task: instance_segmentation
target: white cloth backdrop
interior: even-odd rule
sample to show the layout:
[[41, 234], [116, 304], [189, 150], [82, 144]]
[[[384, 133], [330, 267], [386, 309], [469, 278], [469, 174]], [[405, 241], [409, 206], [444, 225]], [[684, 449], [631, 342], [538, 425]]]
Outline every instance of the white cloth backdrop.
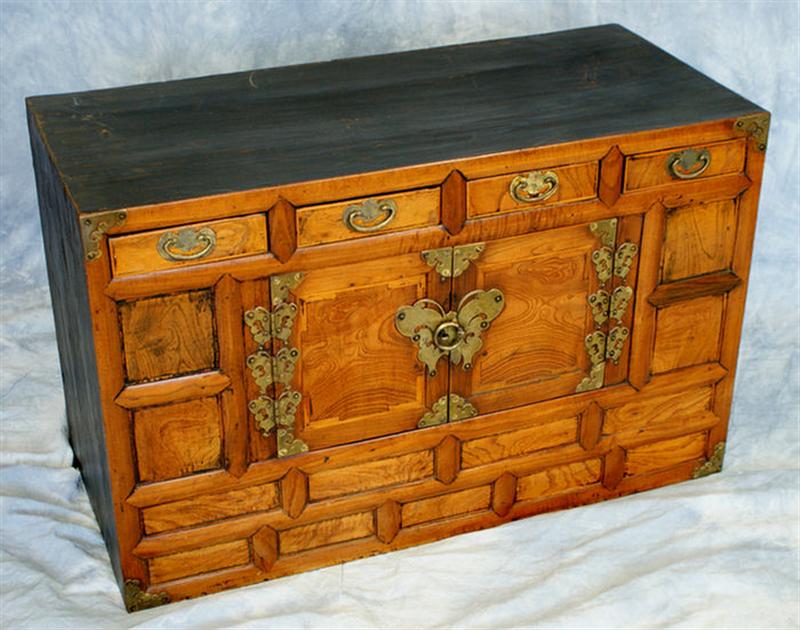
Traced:
[[[799, 570], [798, 323], [798, 163], [798, 4], [794, 2], [467, 2], [433, 1], [177, 3], [157, 2], [5, 2], [0, 3], [2, 64], [1, 273], [0, 341], [2, 345], [0, 475], [2, 532], [0, 624], [3, 628], [178, 627], [589, 627], [797, 627], [800, 623]], [[539, 517], [429, 545], [131, 615], [122, 610], [107, 556], [67, 441], [64, 407], [23, 108], [26, 95], [89, 89], [551, 31], [610, 22], [621, 23], [773, 112], [773, 117], [725, 473], [612, 502]]]

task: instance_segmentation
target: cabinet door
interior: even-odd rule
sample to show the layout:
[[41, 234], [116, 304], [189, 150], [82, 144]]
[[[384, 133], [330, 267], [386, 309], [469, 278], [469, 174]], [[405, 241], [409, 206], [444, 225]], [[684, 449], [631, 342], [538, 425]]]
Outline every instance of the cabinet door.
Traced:
[[[294, 396], [292, 425], [296, 451], [304, 446], [311, 450], [415, 429], [421, 418], [447, 391], [449, 369], [446, 357], [439, 362], [435, 375], [431, 377], [417, 358], [418, 347], [395, 330], [395, 314], [400, 307], [428, 297], [449, 309], [451, 282], [442, 280], [416, 253], [405, 255], [327, 268], [307, 270], [281, 286], [281, 278], [271, 278], [271, 299], [273, 308], [295, 308], [291, 333], [285, 340], [273, 339], [273, 352], [278, 359], [282, 350], [297, 352], [290, 381], [283, 385], [277, 378], [276, 403], [278, 414], [282, 413], [282, 400], [291, 403], [283, 394]], [[292, 454], [291, 442], [281, 453], [281, 438], [278, 434], [278, 455]]]
[[[628, 335], [633, 293], [630, 283], [636, 274], [631, 272], [638, 246], [632, 241], [620, 250], [617, 236], [623, 226], [614, 220], [568, 227], [487, 242], [480, 257], [454, 283], [454, 304], [474, 289], [499, 289], [504, 297], [504, 310], [483, 334], [482, 346], [470, 370], [453, 366], [451, 391], [464, 397], [482, 414], [602, 387], [610, 374], [615, 381], [628, 355], [621, 350]], [[613, 368], [606, 370], [606, 344], [613, 333], [615, 347]], [[627, 267], [624, 279], [614, 273], [615, 253], [619, 264]], [[612, 295], [616, 295], [617, 319], [610, 316]], [[633, 230], [629, 226], [624, 228], [626, 235]]]

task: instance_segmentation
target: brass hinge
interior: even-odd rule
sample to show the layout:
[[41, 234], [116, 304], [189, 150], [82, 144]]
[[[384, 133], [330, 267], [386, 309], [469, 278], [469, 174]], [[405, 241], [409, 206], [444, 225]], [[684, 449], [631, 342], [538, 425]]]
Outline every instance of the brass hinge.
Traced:
[[[300, 354], [299, 349], [289, 346], [289, 341], [297, 314], [297, 304], [287, 302], [290, 292], [302, 282], [304, 274], [296, 272], [273, 276], [270, 280], [272, 299], [272, 311], [260, 306], [247, 311], [243, 317], [258, 348], [247, 359], [247, 364], [260, 395], [248, 403], [248, 408], [253, 415], [260, 431], [267, 438], [275, 429], [277, 445], [277, 457], [283, 457], [307, 451], [309, 446], [294, 436], [296, 411], [302, 399], [301, 393], [291, 389], [291, 383]], [[282, 391], [274, 400], [269, 394], [273, 385], [281, 385]], [[270, 339], [274, 339], [283, 346], [273, 354], [269, 345]]]
[[127, 220], [127, 212], [124, 210], [113, 210], [115, 211], [102, 212], [83, 215], [80, 219], [81, 235], [85, 259], [88, 261], [98, 260], [102, 255], [102, 250], [100, 244], [105, 234], [112, 228], [122, 225]]
[[424, 414], [418, 423], [418, 427], [423, 428], [435, 426], [449, 422], [454, 422], [464, 420], [478, 415], [477, 409], [467, 400], [455, 394], [449, 394], [441, 397], [434, 403], [430, 411]]
[[734, 132], [738, 135], [747, 135], [753, 139], [757, 150], [761, 152], [765, 151], [767, 146], [770, 122], [770, 114], [765, 112], [743, 116], [737, 119], [734, 123]]
[[704, 477], [721, 471], [722, 469], [725, 449], [725, 442], [723, 441], [716, 444], [712, 453], [711, 457], [707, 459], [705, 463], [695, 468], [692, 474], [693, 479]]
[[170, 603], [171, 599], [167, 593], [149, 593], [141, 588], [141, 581], [134, 579], [130, 579], [125, 581], [123, 597], [125, 606], [129, 613], [159, 606]]

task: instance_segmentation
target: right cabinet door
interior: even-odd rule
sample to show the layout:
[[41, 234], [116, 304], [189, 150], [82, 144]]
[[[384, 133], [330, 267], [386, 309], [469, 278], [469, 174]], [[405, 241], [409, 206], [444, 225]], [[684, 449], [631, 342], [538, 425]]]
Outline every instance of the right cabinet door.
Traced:
[[454, 304], [474, 289], [499, 289], [504, 294], [505, 308], [483, 335], [481, 348], [469, 370], [454, 366], [451, 373], [451, 392], [467, 399], [480, 415], [599, 388], [625, 379], [633, 308], [641, 222], [637, 216], [624, 219], [615, 218], [486, 242], [482, 255], [454, 282]]

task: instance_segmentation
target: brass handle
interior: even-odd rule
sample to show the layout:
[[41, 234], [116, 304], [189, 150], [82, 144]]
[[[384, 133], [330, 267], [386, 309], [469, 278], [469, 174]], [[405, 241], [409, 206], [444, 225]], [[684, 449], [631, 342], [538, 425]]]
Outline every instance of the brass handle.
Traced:
[[375, 232], [387, 226], [396, 217], [397, 205], [395, 201], [390, 199], [378, 200], [371, 199], [358, 204], [354, 204], [347, 207], [343, 216], [343, 221], [349, 230], [356, 232], [363, 233]]
[[523, 175], [518, 175], [513, 178], [510, 184], [509, 193], [512, 198], [519, 203], [529, 203], [543, 201], [551, 197], [557, 192], [559, 185], [559, 179], [557, 174], [552, 171], [534, 171]]
[[162, 235], [157, 244], [157, 250], [161, 257], [170, 261], [185, 261], [201, 259], [212, 252], [216, 244], [216, 235], [213, 229], [206, 227], [198, 229], [188, 228], [180, 230], [176, 233], [168, 232]]
[[667, 161], [668, 171], [673, 178], [684, 180], [694, 179], [706, 171], [711, 162], [711, 155], [707, 149], [698, 150], [692, 149], [687, 149], [683, 151], [671, 154]]

